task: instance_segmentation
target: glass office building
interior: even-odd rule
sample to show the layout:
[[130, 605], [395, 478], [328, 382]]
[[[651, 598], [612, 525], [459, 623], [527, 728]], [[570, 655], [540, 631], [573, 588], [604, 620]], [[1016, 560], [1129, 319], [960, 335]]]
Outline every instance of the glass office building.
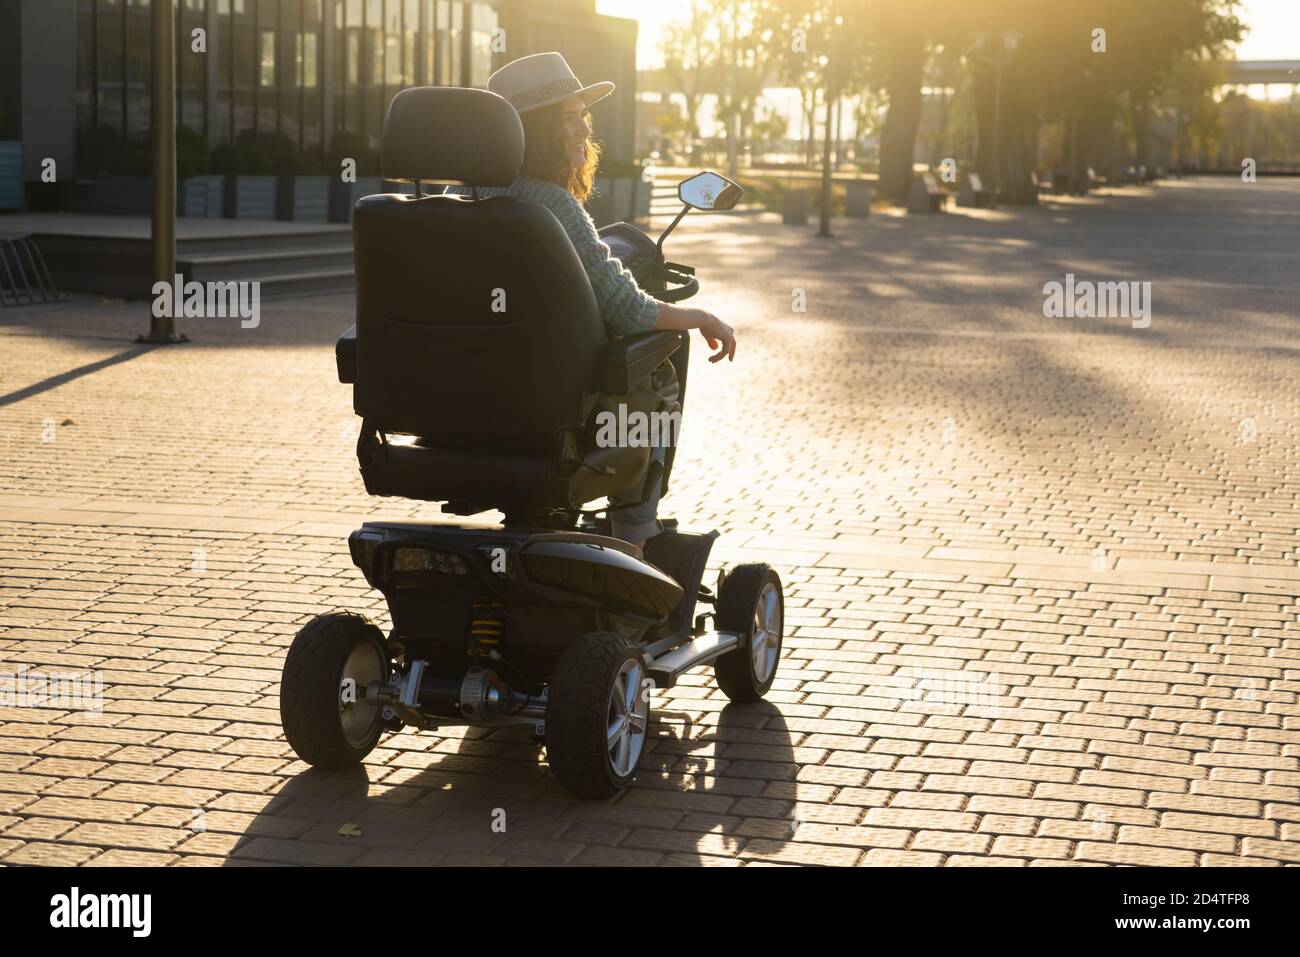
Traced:
[[[442, 0], [179, 0], [177, 14], [177, 122], [204, 135], [210, 145], [276, 141], [291, 144], [301, 156], [323, 158], [328, 130], [345, 129], [362, 134], [375, 147], [388, 101], [399, 88], [430, 84], [484, 86], [493, 66], [492, 36], [500, 21], [492, 3]], [[150, 123], [150, 0], [77, 0], [77, 71], [76, 94], [77, 171], [86, 176], [107, 168], [122, 144], [147, 145]], [[195, 30], [201, 30], [203, 50], [196, 50]]]
[[[595, 0], [171, 0], [176, 6], [177, 122], [208, 149], [256, 144], [274, 155], [325, 165], [333, 138], [346, 131], [351, 148], [377, 149], [386, 107], [397, 90], [414, 85], [485, 86], [492, 69], [514, 58], [547, 50], [562, 51], [580, 77], [615, 81], [619, 91], [596, 108], [598, 132], [611, 158], [631, 159], [634, 126], [636, 23], [595, 13]], [[22, 140], [28, 190], [40, 190], [41, 160], [56, 158], [64, 185], [70, 168], [82, 184], [115, 169], [124, 151], [148, 151], [151, 125], [151, 0], [10, 0], [0, 4], [0, 140]]]

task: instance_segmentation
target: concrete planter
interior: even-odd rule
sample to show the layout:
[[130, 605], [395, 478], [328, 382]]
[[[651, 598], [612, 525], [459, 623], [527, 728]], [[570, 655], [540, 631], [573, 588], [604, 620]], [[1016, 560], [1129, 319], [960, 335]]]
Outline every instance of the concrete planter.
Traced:
[[25, 206], [24, 159], [23, 143], [16, 141], [0, 142], [0, 210], [23, 210]]
[[869, 183], [862, 181], [851, 181], [846, 183], [846, 200], [845, 213], [847, 217], [858, 218], [868, 218], [870, 214], [871, 191]]
[[278, 176], [237, 176], [226, 178], [228, 193], [233, 183], [234, 197], [227, 195], [225, 205], [226, 216], [230, 219], [233, 208], [233, 219], [272, 220], [276, 218]]
[[805, 189], [789, 189], [784, 192], [782, 198], [782, 205], [783, 223], [787, 225], [807, 225], [811, 207], [811, 193]]
[[330, 177], [321, 176], [282, 176], [278, 178], [277, 207], [277, 219], [286, 221], [319, 222], [328, 222]]
[[202, 175], [178, 182], [177, 198], [178, 215], [187, 217], [208, 218], [221, 218], [224, 210], [225, 177], [220, 175]]

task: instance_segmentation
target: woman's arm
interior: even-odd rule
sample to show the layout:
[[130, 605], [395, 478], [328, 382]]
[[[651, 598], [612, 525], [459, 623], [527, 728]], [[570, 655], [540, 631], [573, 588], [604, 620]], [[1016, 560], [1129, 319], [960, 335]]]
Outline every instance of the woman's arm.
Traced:
[[699, 329], [711, 348], [719, 350], [709, 358], [712, 363], [725, 357], [734, 360], [735, 344], [734, 329], [703, 309], [682, 307], [658, 301], [640, 288], [632, 274], [601, 239], [590, 216], [572, 195], [557, 185], [522, 177], [510, 188], [517, 196], [544, 204], [554, 213], [569, 236], [589, 278], [604, 320], [615, 336], [625, 336], [657, 330], [677, 331]]
[[734, 330], [711, 313], [699, 308], [685, 307], [658, 301], [654, 329], [676, 331], [698, 329], [711, 348], [717, 350], [709, 359], [715, 363], [725, 357], [733, 362], [736, 346]]

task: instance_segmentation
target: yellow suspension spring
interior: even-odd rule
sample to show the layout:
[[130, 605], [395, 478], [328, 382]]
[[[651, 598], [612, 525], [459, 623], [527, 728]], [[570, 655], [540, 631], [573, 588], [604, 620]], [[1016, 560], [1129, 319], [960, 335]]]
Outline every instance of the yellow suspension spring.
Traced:
[[499, 649], [503, 638], [505, 613], [504, 606], [497, 602], [473, 603], [469, 631], [470, 641], [467, 650], [468, 655], [475, 656]]

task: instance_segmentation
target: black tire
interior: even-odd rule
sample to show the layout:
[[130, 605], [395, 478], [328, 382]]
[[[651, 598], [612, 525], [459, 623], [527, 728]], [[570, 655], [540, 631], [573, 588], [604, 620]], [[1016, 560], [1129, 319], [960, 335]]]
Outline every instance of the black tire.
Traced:
[[[282, 726], [290, 746], [302, 760], [318, 768], [337, 769], [352, 766], [363, 760], [376, 745], [383, 730], [382, 707], [361, 702], [347, 707], [367, 709], [353, 713], [351, 734], [345, 727], [340, 698], [344, 667], [357, 649], [369, 647], [377, 657], [371, 659], [364, 651], [358, 656], [366, 668], [366, 677], [388, 678], [390, 663], [382, 632], [364, 616], [337, 611], [314, 618], [297, 633], [288, 652], [282, 674], [280, 700]], [[358, 694], [364, 694], [364, 684], [358, 679]], [[373, 721], [366, 720], [373, 709]]]
[[621, 774], [614, 766], [607, 741], [612, 695], [615, 682], [626, 662], [636, 660], [644, 678], [640, 647], [635, 641], [606, 632], [595, 632], [581, 635], [561, 653], [549, 685], [547, 711], [545, 722], [547, 759], [552, 772], [562, 786], [577, 796], [592, 799], [608, 798], [627, 786], [635, 775], [635, 761], [628, 773]]
[[[742, 637], [739, 647], [717, 659], [714, 664], [715, 676], [719, 687], [732, 702], [749, 703], [761, 700], [773, 684], [779, 665], [782, 637], [781, 630], [784, 619], [783, 594], [779, 575], [766, 563], [739, 565], [724, 578], [717, 600], [715, 624], [718, 631], [739, 633]], [[770, 586], [775, 590], [775, 658], [766, 677], [762, 679], [756, 672], [753, 645], [759, 612], [758, 603]]]

